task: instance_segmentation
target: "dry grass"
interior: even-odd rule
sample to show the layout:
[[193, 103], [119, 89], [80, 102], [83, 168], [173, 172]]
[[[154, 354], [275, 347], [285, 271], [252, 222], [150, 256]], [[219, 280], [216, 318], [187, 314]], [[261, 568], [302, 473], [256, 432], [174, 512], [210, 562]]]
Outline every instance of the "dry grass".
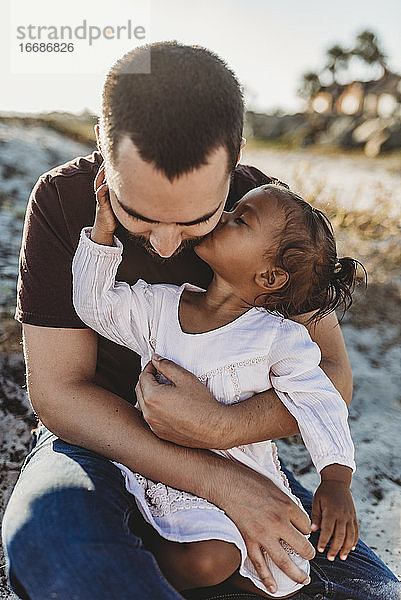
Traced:
[[0, 114], [0, 120], [7, 123], [24, 124], [27, 126], [34, 125], [43, 125], [60, 133], [71, 139], [84, 143], [95, 144], [95, 140], [94, 125], [97, 123], [98, 117], [84, 110], [80, 115], [55, 111], [50, 113], [19, 115]]
[[[317, 208], [321, 209], [329, 218], [335, 231], [339, 256], [351, 256], [362, 262], [368, 272], [368, 283], [390, 285], [393, 289], [398, 288], [401, 296], [401, 206], [395, 206], [388, 189], [378, 183], [375, 190], [375, 197], [373, 206], [366, 209], [347, 209], [338, 200], [334, 192], [328, 197], [325, 181], [321, 179], [314, 179], [310, 174], [299, 170], [295, 175], [295, 184], [293, 188], [300, 192], [307, 201]], [[307, 180], [307, 189], [304, 185]]]
[[8, 313], [0, 313], [0, 356], [22, 351], [22, 328], [20, 323], [14, 320], [12, 316]]

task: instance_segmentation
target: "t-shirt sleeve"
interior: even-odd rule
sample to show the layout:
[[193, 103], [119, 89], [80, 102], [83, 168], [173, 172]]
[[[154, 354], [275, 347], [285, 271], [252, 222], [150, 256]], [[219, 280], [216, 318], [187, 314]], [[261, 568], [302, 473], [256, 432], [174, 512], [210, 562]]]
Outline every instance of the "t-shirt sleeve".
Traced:
[[73, 284], [73, 302], [77, 313], [84, 322], [95, 331], [104, 337], [141, 355], [147, 353], [152, 317], [153, 295], [152, 286], [140, 279], [133, 285], [115, 279], [118, 267], [122, 259], [123, 246], [120, 240], [114, 235], [114, 246], [108, 246], [95, 243], [90, 237], [91, 227], [82, 228], [77, 249], [72, 262]]
[[307, 330], [304, 326], [289, 320], [282, 319], [270, 351], [271, 357], [271, 382], [279, 398], [297, 421], [304, 442], [318, 472], [329, 464], [342, 464], [355, 470], [354, 449], [348, 425], [348, 411], [345, 403], [330, 380], [319, 366], [321, 355], [318, 345], [311, 339]]
[[72, 284], [71, 263], [74, 250], [69, 231], [64, 216], [57, 190], [50, 175], [44, 175], [38, 180], [31, 193], [26, 210], [19, 261], [19, 269], [17, 287], [17, 300], [14, 318], [19, 322], [41, 326], [68, 328], [88, 328], [75, 313], [72, 301]]

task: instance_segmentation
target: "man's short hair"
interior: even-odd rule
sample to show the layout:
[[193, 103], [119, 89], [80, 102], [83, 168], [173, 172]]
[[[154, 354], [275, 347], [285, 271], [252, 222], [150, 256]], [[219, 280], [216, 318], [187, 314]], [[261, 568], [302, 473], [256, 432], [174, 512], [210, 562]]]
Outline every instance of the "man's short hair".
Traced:
[[[137, 148], [142, 159], [153, 164], [171, 180], [205, 164], [208, 153], [223, 145], [228, 153], [228, 173], [234, 170], [240, 148], [243, 124], [243, 96], [239, 83], [234, 74], [224, 61], [211, 51], [199, 46], [187, 46], [174, 41], [154, 43], [134, 49], [125, 55], [113, 65], [106, 78], [103, 90], [101, 125], [104, 149], [112, 164], [116, 164], [118, 143], [123, 135], [128, 135]], [[150, 52], [150, 73], [135, 73], [136, 66], [142, 63], [146, 52]]]

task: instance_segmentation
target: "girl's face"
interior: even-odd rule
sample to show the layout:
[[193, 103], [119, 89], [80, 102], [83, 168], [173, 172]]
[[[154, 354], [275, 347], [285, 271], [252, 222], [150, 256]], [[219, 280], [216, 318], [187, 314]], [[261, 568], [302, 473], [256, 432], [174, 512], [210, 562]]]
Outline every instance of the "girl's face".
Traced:
[[274, 266], [264, 257], [267, 251], [274, 250], [273, 246], [285, 224], [284, 214], [272, 192], [267, 192], [263, 189], [256, 189], [249, 192], [236, 204], [231, 212], [224, 212], [218, 225], [195, 249], [196, 253], [211, 266], [214, 272], [231, 285], [239, 292], [246, 296], [261, 292], [255, 280], [258, 274], [263, 273]]

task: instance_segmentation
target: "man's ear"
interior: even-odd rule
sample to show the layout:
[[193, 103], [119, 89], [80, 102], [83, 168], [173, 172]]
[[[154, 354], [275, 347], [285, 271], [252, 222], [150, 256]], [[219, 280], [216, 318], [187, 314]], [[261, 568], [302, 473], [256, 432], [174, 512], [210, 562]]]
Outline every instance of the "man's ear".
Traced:
[[95, 124], [94, 128], [97, 144], [98, 151], [102, 154], [103, 160], [104, 158], [104, 156], [101, 145], [100, 132], [100, 127], [98, 122], [97, 124]]
[[273, 292], [285, 286], [289, 280], [289, 274], [285, 271], [279, 267], [275, 267], [264, 272], [256, 274], [255, 279], [257, 285], [267, 292]]
[[242, 153], [243, 149], [246, 144], [246, 139], [242, 137], [240, 149], [237, 160], [236, 165], [237, 166], [241, 160], [242, 158]]

